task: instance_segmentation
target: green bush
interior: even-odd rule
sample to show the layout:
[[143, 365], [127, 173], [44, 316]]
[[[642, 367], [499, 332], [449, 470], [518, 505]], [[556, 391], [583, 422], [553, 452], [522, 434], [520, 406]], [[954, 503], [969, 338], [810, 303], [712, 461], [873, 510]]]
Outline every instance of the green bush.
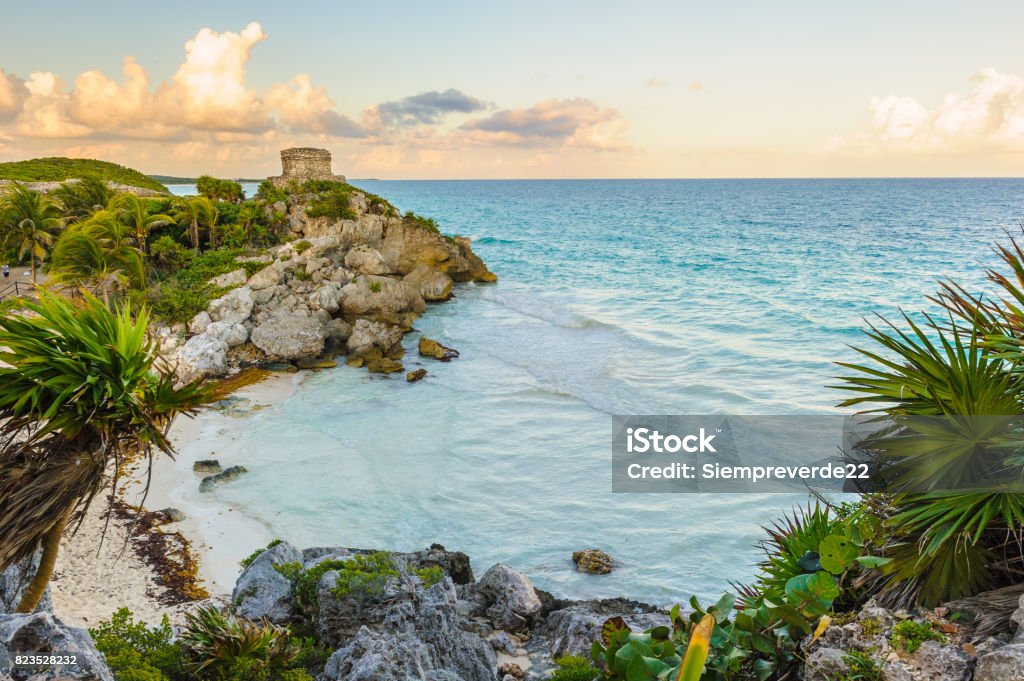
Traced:
[[301, 254], [313, 246], [308, 240], [302, 240], [295, 243], [293, 247], [297, 254]]
[[256, 195], [257, 199], [270, 203], [274, 203], [287, 200], [287, 194], [283, 189], [279, 188], [269, 180], [263, 180], [259, 186]]
[[191, 258], [187, 266], [176, 271], [172, 276], [152, 286], [147, 292], [133, 296], [133, 304], [146, 302], [154, 316], [161, 320], [172, 323], [189, 321], [197, 314], [207, 308], [210, 301], [227, 293], [231, 289], [216, 287], [208, 283], [213, 278], [241, 268], [250, 276], [267, 265], [253, 261], [240, 263], [235, 259], [244, 253], [241, 249], [225, 248], [199, 254]]
[[184, 673], [181, 645], [173, 640], [173, 634], [168, 618], [164, 616], [160, 627], [150, 628], [141, 622], [136, 622], [129, 608], [120, 608], [110, 619], [89, 630], [98, 650], [103, 654], [117, 681], [165, 681], [181, 677]]
[[254, 622], [211, 607], [201, 607], [186, 615], [185, 627], [181, 635], [181, 642], [190, 660], [187, 667], [194, 673], [216, 679], [276, 679], [283, 670], [294, 668], [301, 651], [290, 639], [288, 630], [265, 621]]
[[221, 180], [208, 175], [203, 175], [196, 180], [196, 187], [199, 194], [208, 198], [213, 201], [218, 201], [239, 202], [244, 200], [244, 193], [240, 183], [230, 180]]
[[596, 681], [603, 676], [600, 670], [583, 657], [570, 655], [561, 657], [555, 660], [556, 668], [550, 677], [550, 681]]
[[338, 220], [345, 219], [354, 219], [358, 216], [350, 206], [351, 193], [355, 190], [349, 185], [340, 185], [316, 196], [310, 201], [305, 210], [306, 215], [311, 218], [326, 217]]
[[282, 543], [282, 540], [278, 539], [273, 539], [266, 547], [257, 549], [248, 556], [244, 558], [240, 561], [240, 566], [244, 569], [253, 563], [257, 557], [267, 550], [268, 550]]

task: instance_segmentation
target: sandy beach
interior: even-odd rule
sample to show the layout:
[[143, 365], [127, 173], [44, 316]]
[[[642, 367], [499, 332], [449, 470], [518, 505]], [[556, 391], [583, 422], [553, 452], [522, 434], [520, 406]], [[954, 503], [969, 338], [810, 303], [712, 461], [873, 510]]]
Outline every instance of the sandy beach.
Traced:
[[[192, 471], [194, 462], [201, 459], [218, 459], [224, 467], [245, 464], [245, 454], [233, 449], [233, 434], [251, 411], [274, 408], [293, 394], [303, 377], [299, 374], [273, 374], [261, 382], [235, 391], [230, 409], [208, 409], [194, 418], [178, 418], [171, 432], [177, 452], [176, 458], [158, 457], [154, 462], [150, 487], [143, 506], [150, 511], [176, 508], [185, 514], [185, 520], [160, 526], [163, 532], [179, 532], [190, 542], [193, 555], [197, 560], [199, 582], [215, 599], [229, 596], [240, 570], [238, 561], [273, 539], [264, 525], [198, 489], [203, 475]], [[154, 566], [143, 560], [135, 551], [136, 540], [131, 538], [132, 520], [113, 517], [105, 531], [107, 504], [97, 500], [79, 531], [63, 543], [52, 585], [55, 609], [66, 622], [80, 626], [94, 626], [128, 603], [137, 618], [156, 625], [164, 612], [175, 610], [167, 605], [168, 595]], [[123, 502], [142, 506], [146, 472], [144, 463], [135, 465], [132, 477], [121, 486]]]

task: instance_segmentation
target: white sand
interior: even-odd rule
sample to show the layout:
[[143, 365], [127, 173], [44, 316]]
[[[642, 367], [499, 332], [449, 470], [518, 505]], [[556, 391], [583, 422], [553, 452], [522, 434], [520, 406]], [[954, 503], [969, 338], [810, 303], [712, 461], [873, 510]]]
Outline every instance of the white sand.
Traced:
[[[164, 525], [164, 530], [181, 532], [189, 541], [199, 564], [199, 576], [205, 588], [215, 597], [229, 595], [240, 570], [239, 561], [258, 547], [264, 546], [273, 538], [265, 525], [214, 499], [211, 493], [199, 493], [198, 487], [203, 475], [192, 472], [193, 463], [200, 459], [218, 458], [218, 453], [234, 463], [240, 458], [231, 454], [235, 439], [232, 433], [245, 426], [246, 418], [209, 410], [192, 419], [179, 417], [170, 433], [178, 452], [175, 460], [162, 456], [155, 461], [145, 508], [155, 510], [174, 507], [186, 513], [185, 521]], [[166, 609], [156, 599], [162, 591], [152, 568], [137, 557], [130, 546], [125, 548], [126, 522], [112, 522], [101, 547], [99, 541], [103, 527], [105, 504], [97, 501], [78, 534], [63, 541], [52, 586], [55, 611], [66, 622], [80, 626], [92, 626], [126, 604], [137, 617], [154, 625]], [[274, 374], [262, 382], [238, 390], [234, 395], [252, 401], [246, 407], [274, 408], [289, 397], [303, 378], [301, 374]], [[136, 479], [127, 482], [124, 500], [133, 505], [140, 504], [145, 467], [140, 465], [135, 470]]]

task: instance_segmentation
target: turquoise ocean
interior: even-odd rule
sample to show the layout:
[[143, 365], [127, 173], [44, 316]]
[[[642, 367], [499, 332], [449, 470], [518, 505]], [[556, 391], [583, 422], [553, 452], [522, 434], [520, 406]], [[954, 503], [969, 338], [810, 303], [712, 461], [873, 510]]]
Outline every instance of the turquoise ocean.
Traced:
[[[610, 475], [611, 420], [614, 414], [797, 414], [833, 412], [842, 394], [828, 387], [839, 370], [833, 362], [852, 359], [867, 316], [923, 309], [937, 279], [952, 277], [983, 291], [983, 267], [997, 263], [990, 246], [1024, 216], [1024, 180], [910, 180], [370, 181], [352, 181], [405, 209], [436, 218], [445, 232], [471, 236], [476, 251], [501, 278], [496, 285], [461, 285], [450, 303], [431, 306], [415, 330], [458, 349], [462, 357], [446, 365], [418, 358], [414, 348], [419, 332], [406, 336], [406, 368], [427, 367], [429, 377], [416, 385], [343, 367], [310, 375], [279, 409], [253, 413], [239, 430], [237, 451], [218, 453], [226, 464], [243, 463], [251, 473], [214, 494], [268, 525], [274, 535], [303, 546], [326, 544], [408, 550], [437, 543], [469, 553], [478, 571], [500, 560], [528, 574], [538, 586], [564, 597], [628, 596], [664, 605], [695, 594], [708, 598], [754, 575], [761, 526], [807, 498], [793, 495], [714, 494], [612, 494]], [[601, 547], [622, 566], [608, 577], [575, 574], [569, 554], [584, 547]]]

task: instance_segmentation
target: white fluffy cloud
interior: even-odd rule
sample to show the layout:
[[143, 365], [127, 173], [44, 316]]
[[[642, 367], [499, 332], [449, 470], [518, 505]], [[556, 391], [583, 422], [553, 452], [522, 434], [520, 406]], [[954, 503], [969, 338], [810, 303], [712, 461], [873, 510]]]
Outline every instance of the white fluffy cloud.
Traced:
[[25, 101], [28, 97], [29, 93], [24, 81], [12, 74], [8, 74], [0, 68], [0, 123], [14, 118], [21, 111]]
[[869, 130], [853, 136], [833, 139], [827, 146], [828, 151], [929, 153], [970, 153], [994, 151], [1024, 151], [1024, 78], [1015, 74], [1002, 73], [993, 68], [985, 68], [973, 76], [974, 88], [967, 96], [956, 93], [947, 94], [937, 106], [929, 108], [913, 97], [893, 95], [873, 98], [869, 104], [871, 119]]

